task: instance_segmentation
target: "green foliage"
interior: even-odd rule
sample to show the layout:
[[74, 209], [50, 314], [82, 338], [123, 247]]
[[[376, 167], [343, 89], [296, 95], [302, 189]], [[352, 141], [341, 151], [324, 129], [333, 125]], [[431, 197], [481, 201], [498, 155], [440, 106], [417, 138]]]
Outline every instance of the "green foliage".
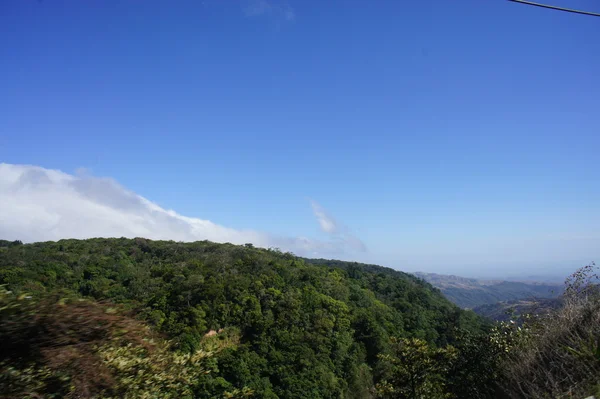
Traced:
[[446, 390], [446, 375], [457, 356], [456, 350], [451, 346], [441, 349], [433, 348], [424, 341], [419, 339], [401, 339], [391, 338], [392, 350], [390, 354], [380, 355], [381, 359], [390, 365], [386, 378], [375, 387], [380, 398], [403, 399], [447, 398], [452, 397]]
[[447, 370], [446, 381], [447, 392], [454, 398], [499, 398], [503, 397], [498, 385], [500, 372], [500, 362], [506, 354], [498, 344], [487, 334], [474, 334], [464, 331], [459, 337], [455, 348], [457, 353]]
[[[213, 353], [206, 366], [211, 372], [197, 377], [191, 395], [198, 398], [243, 397], [251, 392], [260, 398], [371, 398], [374, 385], [387, 375], [383, 354], [394, 353], [391, 336], [425, 342], [434, 353], [449, 345], [457, 346], [459, 331], [481, 332], [484, 326], [478, 317], [453, 305], [427, 283], [411, 275], [376, 266], [334, 261], [307, 261], [279, 251], [207, 242], [183, 243], [120, 238], [116, 239], [64, 240], [53, 242], [8, 246], [0, 250], [0, 284], [5, 284], [17, 294], [28, 292], [35, 297], [61, 292], [67, 296], [88, 298], [97, 301], [109, 301], [135, 313], [137, 317], [171, 340], [171, 348], [181, 355], [206, 349], [208, 337], [224, 342], [235, 336], [240, 341]], [[106, 363], [114, 355], [141, 370], [151, 365], [140, 360], [140, 348], [100, 346]], [[113, 388], [125, 382], [113, 378]], [[188, 373], [177, 373], [186, 381]], [[184, 396], [190, 392], [177, 391]]]
[[12, 241], [4, 240], [0, 240], [0, 248], [7, 248], [19, 246], [24, 244], [19, 240]]

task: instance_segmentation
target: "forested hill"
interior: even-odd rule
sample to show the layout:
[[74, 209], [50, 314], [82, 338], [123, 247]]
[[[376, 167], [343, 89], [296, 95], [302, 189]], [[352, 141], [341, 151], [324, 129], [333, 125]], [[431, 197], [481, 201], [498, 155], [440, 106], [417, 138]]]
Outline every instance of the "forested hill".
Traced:
[[[0, 282], [16, 294], [26, 293], [36, 298], [55, 291], [64, 296], [83, 297], [120, 304], [173, 342], [177, 351], [188, 352], [198, 349], [207, 333], [235, 331], [239, 338], [239, 345], [221, 351], [212, 361], [212, 371], [197, 380], [194, 397], [211, 399], [235, 388], [250, 387], [259, 398], [308, 398], [371, 397], [374, 384], [386, 376], [379, 356], [390, 352], [392, 337], [421, 339], [433, 348], [455, 343], [459, 333], [480, 331], [482, 324], [477, 315], [459, 309], [428, 284], [408, 274], [360, 264], [337, 262], [320, 265], [318, 260], [306, 261], [291, 254], [245, 246], [207, 242], [183, 243], [122, 238], [118, 239], [67, 240], [28, 244], [4, 241], [0, 245]], [[461, 389], [461, 382], [456, 382], [456, 389]]]
[[345, 270], [350, 274], [368, 272], [366, 273], [382, 274], [392, 276], [411, 281], [417, 284], [433, 290], [437, 292], [439, 290], [419, 276], [397, 270], [391, 268], [373, 264], [369, 264], [331, 259], [317, 258], [302, 258], [305, 262], [316, 265], [324, 265]]

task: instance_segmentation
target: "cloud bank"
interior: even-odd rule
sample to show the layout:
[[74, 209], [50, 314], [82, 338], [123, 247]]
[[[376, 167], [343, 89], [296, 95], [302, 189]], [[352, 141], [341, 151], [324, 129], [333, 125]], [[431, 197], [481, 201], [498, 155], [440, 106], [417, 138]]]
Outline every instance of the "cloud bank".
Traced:
[[219, 225], [208, 220], [183, 216], [172, 210], [167, 210], [122, 186], [112, 179], [95, 177], [84, 174], [76, 176], [55, 170], [29, 165], [0, 164], [0, 238], [12, 240], [19, 239], [25, 242], [56, 240], [67, 238], [116, 237], [137, 237], [181, 241], [206, 240], [239, 244], [251, 243], [260, 247], [274, 247], [304, 256], [323, 256], [340, 254], [365, 249], [364, 244], [354, 236], [340, 232], [335, 221], [313, 200], [311, 204], [322, 230], [329, 234], [329, 240], [317, 240], [305, 237], [285, 237], [252, 230], [238, 230]]

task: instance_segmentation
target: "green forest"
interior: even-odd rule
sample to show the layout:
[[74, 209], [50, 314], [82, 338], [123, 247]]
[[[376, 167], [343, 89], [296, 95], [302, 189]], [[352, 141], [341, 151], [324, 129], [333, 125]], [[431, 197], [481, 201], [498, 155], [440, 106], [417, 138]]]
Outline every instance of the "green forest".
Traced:
[[[413, 275], [374, 265], [318, 259], [305, 259], [277, 250], [202, 241], [191, 243], [124, 238], [75, 240], [26, 244], [19, 242], [0, 241], [0, 395], [5, 398], [447, 398], [557, 397], [597, 392], [600, 372], [600, 313], [594, 284], [589, 283], [594, 267], [584, 268], [571, 278], [564, 306], [571, 306], [569, 312], [546, 318], [538, 316], [529, 320], [493, 324], [448, 302], [439, 290]], [[540, 370], [553, 377], [548, 383], [532, 383]], [[575, 366], [584, 360], [585, 370]], [[561, 367], [554, 366], [560, 357]]]

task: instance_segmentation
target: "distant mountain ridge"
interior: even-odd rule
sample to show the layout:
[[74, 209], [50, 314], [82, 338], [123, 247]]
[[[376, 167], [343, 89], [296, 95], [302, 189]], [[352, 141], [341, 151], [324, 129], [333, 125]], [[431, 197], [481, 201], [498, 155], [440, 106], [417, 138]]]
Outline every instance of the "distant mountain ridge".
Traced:
[[416, 272], [415, 275], [440, 289], [443, 294], [450, 300], [462, 308], [467, 308], [472, 309], [484, 305], [494, 304], [500, 302], [539, 298], [557, 298], [562, 292], [562, 284], [554, 283], [520, 282], [515, 281], [493, 280], [483, 280], [450, 275], [444, 275], [433, 273]]

